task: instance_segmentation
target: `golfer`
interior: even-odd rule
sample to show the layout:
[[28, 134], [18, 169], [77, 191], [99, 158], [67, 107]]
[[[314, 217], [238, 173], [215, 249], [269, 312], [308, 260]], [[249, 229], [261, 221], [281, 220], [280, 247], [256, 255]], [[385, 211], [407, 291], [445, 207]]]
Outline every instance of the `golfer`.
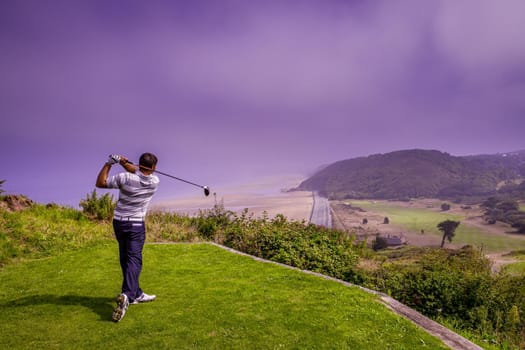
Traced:
[[[113, 321], [118, 322], [123, 318], [129, 305], [145, 302], [153, 301], [157, 296], [145, 294], [140, 287], [139, 280], [142, 267], [142, 252], [145, 240], [145, 225], [144, 221], [149, 203], [159, 184], [159, 178], [153, 174], [157, 163], [157, 157], [150, 153], [145, 153], [140, 156], [138, 171], [134, 164], [128, 162], [127, 158], [119, 155], [111, 155], [98, 174], [96, 184], [98, 188], [120, 189], [118, 201], [114, 212], [113, 227], [119, 246], [120, 263], [123, 275], [122, 292], [116, 297], [117, 305], [112, 314]], [[109, 174], [112, 164], [119, 163], [126, 171], [110, 177]]]

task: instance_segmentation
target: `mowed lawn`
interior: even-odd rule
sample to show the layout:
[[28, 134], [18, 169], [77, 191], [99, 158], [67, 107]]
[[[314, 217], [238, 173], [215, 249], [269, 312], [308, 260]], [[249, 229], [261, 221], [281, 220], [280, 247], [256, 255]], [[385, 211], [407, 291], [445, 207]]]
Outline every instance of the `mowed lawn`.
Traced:
[[[445, 212], [438, 212], [430, 209], [406, 207], [379, 201], [351, 201], [352, 205], [387, 216], [390, 220], [390, 223], [397, 225], [409, 231], [417, 233], [424, 229], [424, 234], [430, 234], [442, 237], [442, 233], [437, 229], [437, 224], [448, 219], [462, 222], [463, 216]], [[525, 249], [525, 239], [516, 238], [511, 235], [500, 235], [489, 232], [477, 227], [462, 223], [456, 231], [456, 234], [453, 240], [453, 244], [470, 245], [481, 247], [488, 252], [496, 252], [518, 250]]]
[[145, 250], [145, 263], [141, 283], [147, 293], [157, 294], [157, 300], [147, 304], [131, 305], [124, 319], [118, 323], [111, 322], [111, 314], [121, 281], [116, 245], [107, 245], [49, 258], [11, 265], [0, 270], [0, 349], [114, 349], [121, 348], [144, 349], [446, 349], [441, 342], [406, 320], [392, 313], [372, 295], [361, 290], [283, 267], [256, 261], [248, 257], [238, 255], [208, 244], [146, 245]]

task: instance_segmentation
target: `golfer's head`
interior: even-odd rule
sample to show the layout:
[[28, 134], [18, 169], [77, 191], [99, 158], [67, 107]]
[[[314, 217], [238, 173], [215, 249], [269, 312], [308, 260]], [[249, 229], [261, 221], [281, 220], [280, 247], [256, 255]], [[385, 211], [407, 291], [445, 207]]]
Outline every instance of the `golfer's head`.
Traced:
[[157, 158], [154, 154], [150, 153], [146, 153], [142, 154], [139, 160], [139, 162], [140, 170], [144, 173], [151, 173], [155, 170], [158, 159]]

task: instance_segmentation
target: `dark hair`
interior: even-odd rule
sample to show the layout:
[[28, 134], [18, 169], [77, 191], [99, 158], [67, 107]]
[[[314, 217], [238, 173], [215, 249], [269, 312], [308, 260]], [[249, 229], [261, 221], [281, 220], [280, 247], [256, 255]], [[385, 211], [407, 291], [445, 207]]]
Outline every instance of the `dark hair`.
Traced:
[[146, 153], [142, 154], [139, 160], [139, 165], [146, 168], [151, 169], [155, 166], [156, 166], [158, 160], [156, 156], [154, 154], [150, 153]]

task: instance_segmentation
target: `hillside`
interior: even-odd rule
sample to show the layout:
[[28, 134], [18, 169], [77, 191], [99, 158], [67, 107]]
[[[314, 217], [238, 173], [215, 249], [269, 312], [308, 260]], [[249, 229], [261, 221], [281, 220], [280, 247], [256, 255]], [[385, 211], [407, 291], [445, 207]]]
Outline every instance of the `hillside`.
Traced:
[[424, 150], [414, 149], [343, 160], [327, 166], [300, 184], [297, 189], [315, 191], [332, 199], [358, 198], [381, 199], [401, 199], [423, 197], [432, 197], [449, 198], [494, 195], [499, 190], [508, 192], [513, 191], [519, 195], [525, 193], [525, 185], [520, 185], [521, 179], [525, 177], [525, 151], [504, 154], [465, 156], [455, 156], [435, 150]]
[[[115, 257], [115, 247], [108, 245], [53, 257], [48, 259], [10, 266], [0, 271], [3, 280], [0, 296], [0, 320], [3, 326], [0, 331], [0, 346], [5, 349], [40, 348], [71, 349], [112, 349], [131, 348], [154, 349], [286, 349], [302, 348], [325, 349], [341, 348], [368, 349], [447, 349], [443, 343], [408, 321], [399, 317], [382, 304], [378, 298], [359, 289], [271, 264], [266, 264], [208, 245], [148, 245], [145, 249], [146, 266], [141, 280], [145, 287], [156, 292], [159, 299], [147, 305], [132, 305], [118, 326], [113, 325], [110, 319], [114, 295], [119, 291], [119, 267]], [[134, 334], [123, 338], [122, 334]], [[381, 334], [396, 334], [389, 337]]]
[[[192, 266], [184, 265], [181, 251], [172, 252], [183, 245], [151, 244], [144, 252], [148, 254], [144, 285], [159, 296], [159, 300], [148, 307], [133, 307], [123, 324], [111, 331], [104, 322], [109, 322], [114, 296], [119, 287], [119, 267], [109, 222], [90, 219], [85, 213], [69, 208], [34, 203], [23, 209], [0, 208], [0, 273], [3, 284], [0, 290], [0, 313], [4, 327], [0, 333], [0, 343], [5, 348], [24, 348], [27, 341], [45, 348], [60, 343], [60, 348], [88, 348], [120, 348], [125, 343], [113, 341], [116, 334], [139, 328], [143, 330], [132, 341], [134, 345], [148, 344], [150, 348], [188, 348], [180, 344], [181, 336], [190, 341], [195, 348], [218, 348], [257, 348], [243, 341], [254, 341], [263, 348], [286, 347], [304, 347], [296, 339], [304, 340], [311, 348], [373, 348], [371, 341], [379, 348], [416, 349], [422, 338], [409, 331], [410, 339], [398, 335], [408, 329], [397, 321], [403, 330], [388, 330], [380, 313], [374, 313], [373, 325], [363, 321], [355, 306], [350, 304], [351, 314], [346, 311], [339, 292], [329, 294], [336, 297], [335, 303], [318, 293], [325, 288], [315, 284], [313, 300], [322, 300], [321, 305], [315, 306], [296, 292], [309, 289], [292, 285], [293, 298], [287, 303], [282, 301], [284, 288], [269, 285], [273, 280], [268, 272], [262, 273], [264, 286], [254, 282], [255, 272], [243, 273], [225, 256], [218, 257], [220, 264], [211, 260], [208, 250], [203, 258], [186, 257]], [[523, 344], [523, 322], [514, 316], [525, 309], [523, 293], [517, 293], [515, 285], [523, 285], [523, 275], [493, 276], [487, 259], [476, 248], [466, 247], [459, 250], [437, 249], [406, 251], [409, 265], [376, 264], [385, 258], [376, 255], [344, 232], [287, 220], [284, 216], [256, 219], [246, 215], [236, 216], [219, 205], [195, 218], [159, 212], [147, 216], [148, 242], [183, 242], [212, 241], [260, 258], [323, 274], [385, 293], [407, 306], [433, 318], [439, 309], [439, 319], [467, 333], [473, 339], [484, 344]], [[290, 312], [302, 306], [315, 309], [330, 318], [322, 329], [349, 323], [349, 337], [329, 334], [321, 338], [316, 330], [303, 325], [320, 324], [321, 317], [314, 315], [308, 321], [303, 318], [311, 312], [294, 313], [302, 317], [296, 324], [301, 335], [291, 334], [282, 325], [292, 326]], [[249, 310], [242, 300], [242, 295], [257, 303], [262, 300], [271, 317], [282, 315], [275, 323], [261, 323], [261, 310]], [[272, 343], [248, 331], [246, 322], [237, 322], [231, 310], [251, 318], [257, 314], [255, 331], [270, 336]], [[217, 329], [208, 324], [203, 327], [202, 316], [209, 321], [210, 304], [217, 307], [211, 314], [220, 316], [214, 323], [234, 322]], [[232, 346], [232, 333], [238, 326], [243, 336], [240, 347]], [[334, 314], [323, 307], [333, 305], [343, 313], [344, 320], [335, 322]], [[181, 304], [193, 315], [200, 304], [203, 314], [189, 319]], [[334, 339], [353, 341], [349, 346], [334, 346]], [[218, 278], [217, 271], [225, 273], [229, 268], [235, 277]], [[243, 290], [225, 291], [224, 285], [240, 285]], [[222, 296], [235, 296], [236, 307]], [[285, 346], [281, 339], [291, 339], [295, 346]], [[436, 348], [426, 340], [420, 344], [424, 348]], [[276, 291], [276, 303], [270, 305], [272, 291]], [[356, 302], [366, 307], [366, 314], [370, 313], [370, 305], [365, 302]], [[398, 253], [387, 260], [400, 262]], [[188, 300], [194, 300], [198, 294], [200, 300], [189, 306]], [[286, 277], [278, 279], [288, 285], [291, 280]], [[158, 256], [154, 253], [164, 249], [170, 250]], [[207, 346], [214, 341], [222, 342], [216, 346]], [[168, 324], [158, 320], [162, 319], [171, 318]], [[258, 290], [264, 297], [254, 297]], [[364, 324], [366, 332], [357, 331]], [[284, 312], [275, 311], [286, 305]], [[259, 263], [253, 267], [260, 271]], [[154, 337], [141, 337], [151, 333]], [[383, 336], [396, 334], [395, 338]]]

